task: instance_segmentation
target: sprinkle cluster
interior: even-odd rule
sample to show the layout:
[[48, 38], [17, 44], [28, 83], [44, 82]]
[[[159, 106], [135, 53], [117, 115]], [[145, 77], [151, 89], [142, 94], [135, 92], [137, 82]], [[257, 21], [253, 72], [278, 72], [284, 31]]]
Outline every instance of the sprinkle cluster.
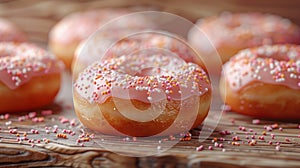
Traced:
[[[297, 150], [292, 150], [300, 143], [300, 127], [299, 123], [280, 123], [256, 119], [245, 121], [237, 120], [241, 117], [235, 118], [231, 118], [230, 113], [225, 113], [226, 121], [226, 129], [216, 130], [206, 141], [199, 143], [199, 139], [197, 139], [199, 134], [197, 129], [191, 130], [192, 134], [188, 132], [177, 135], [173, 135], [146, 140], [142, 138], [132, 137], [115, 137], [116, 142], [123, 144], [132, 145], [143, 143], [147, 143], [150, 140], [151, 144], [159, 150], [163, 150], [165, 146], [168, 146], [168, 141], [176, 141], [180, 140], [179, 145], [184, 145], [185, 149], [188, 150], [198, 152], [216, 152], [220, 151], [225, 152], [236, 152], [238, 153], [250, 150], [269, 153], [272, 152], [297, 152]], [[41, 148], [45, 145], [49, 143], [75, 144], [82, 147], [91, 145], [95, 147], [95, 143], [104, 144], [107, 142], [112, 143], [112, 137], [99, 134], [96, 135], [85, 131], [76, 119], [70, 119], [65, 116], [57, 116], [55, 111], [49, 110], [44, 110], [40, 112], [30, 112], [24, 115], [25, 119], [20, 121], [17, 115], [4, 114], [0, 116], [0, 133], [3, 135], [0, 138], [0, 143], [19, 143], [23, 145], [29, 145], [33, 147]], [[39, 124], [30, 119], [36, 118], [37, 117], [45, 117], [45, 121]], [[24, 125], [31, 124], [36, 124], [37, 128], [22, 127], [24, 121]], [[186, 146], [187, 143], [195, 145]], [[153, 143], [152, 140], [157, 141], [157, 143]], [[185, 141], [192, 141], [190, 142], [183, 142]]]
[[0, 76], [1, 76], [0, 80], [10, 88], [14, 89], [27, 82], [32, 78], [30, 77], [39, 76], [45, 74], [52, 73], [56, 73], [60, 72], [63, 68], [63, 64], [57, 60], [51, 55], [44, 50], [32, 44], [26, 43], [17, 44], [11, 43], [0, 43]]
[[80, 75], [74, 85], [77, 92], [82, 96], [91, 102], [97, 101], [98, 102], [104, 102], [110, 96], [127, 99], [135, 99], [146, 102], [150, 102], [159, 101], [163, 99], [171, 100], [174, 99], [183, 99], [193, 95], [201, 95], [207, 92], [210, 88], [210, 82], [208, 77], [204, 71], [198, 66], [192, 63], [185, 63], [182, 59], [178, 59], [170, 56], [160, 55], [146, 55], [140, 54], [138, 55], [122, 56], [118, 58], [110, 59], [103, 62], [97, 62], [90, 66], [82, 73]]
[[[87, 133], [82, 129], [78, 129], [82, 127], [75, 118], [69, 119], [64, 116], [56, 116], [52, 110], [43, 110], [39, 112], [34, 111], [27, 114], [21, 116], [17, 116], [6, 114], [0, 115], [1, 124], [3, 123], [2, 120], [6, 121], [5, 124], [5, 128], [0, 125], [0, 133], [6, 136], [0, 137], [0, 141], [4, 142], [26, 144], [31, 145], [31, 147], [35, 147], [52, 142], [56, 143], [65, 140], [67, 143], [70, 142], [83, 147], [87, 143], [91, 141], [95, 136], [94, 134]], [[34, 124], [39, 125], [34, 129], [29, 129], [26, 127], [20, 127], [24, 122], [25, 126], [27, 122], [34, 126]], [[50, 117], [52, 122], [57, 123], [51, 126], [46, 123], [50, 123]], [[37, 118], [41, 118], [44, 120], [38, 121], [34, 120]], [[46, 125], [43, 129], [42, 125]], [[59, 123], [56, 122], [59, 121]]]
[[266, 45], [266, 46], [259, 47], [254, 49], [247, 49], [242, 51], [231, 59], [229, 63], [225, 64], [224, 69], [225, 75], [229, 83], [231, 88], [238, 90], [249, 83], [253, 81], [260, 81], [265, 83], [283, 85], [287, 86], [294, 89], [300, 89], [300, 46], [292, 45], [276, 45], [270, 46]]

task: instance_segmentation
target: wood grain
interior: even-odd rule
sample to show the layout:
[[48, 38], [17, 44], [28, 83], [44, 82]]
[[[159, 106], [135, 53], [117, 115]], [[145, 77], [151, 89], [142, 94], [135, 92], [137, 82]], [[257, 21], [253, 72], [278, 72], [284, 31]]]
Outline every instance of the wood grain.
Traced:
[[[173, 141], [165, 137], [150, 139], [144, 139], [128, 137], [115, 137], [96, 133], [82, 126], [75, 115], [72, 105], [71, 75], [65, 71], [61, 91], [53, 104], [37, 110], [37, 117], [44, 117], [44, 122], [34, 122], [30, 119], [20, 122], [19, 117], [28, 115], [29, 111], [12, 115], [6, 120], [4, 115], [0, 114], [0, 167], [46, 167], [50, 166], [59, 167], [155, 167], [224, 167], [232, 168], [243, 167], [300, 167], [300, 135], [299, 123], [261, 120], [259, 124], [252, 124], [253, 119], [230, 112], [224, 113], [217, 127], [211, 136], [203, 142], [199, 142], [200, 127], [191, 131], [192, 135], [191, 141], [181, 141], [167, 151], [161, 152], [166, 148], [172, 146]], [[261, 11], [275, 13], [289, 18], [300, 24], [299, 2], [291, 0], [284, 1], [276, 0], [271, 2], [258, 0], [250, 1], [233, 0], [221, 1], [214, 0], [210, 1], [203, 0], [179, 1], [161, 0], [145, 1], [130, 0], [126, 1], [118, 0], [113, 1], [107, 0], [82, 0], [72, 1], [68, 0], [58, 1], [46, 0], [42, 1], [34, 0], [1, 0], [0, 5], [0, 16], [10, 19], [22, 28], [29, 35], [29, 39], [46, 47], [48, 32], [55, 23], [68, 13], [79, 10], [100, 7], [110, 7], [140, 5], [154, 6], [162, 10], [175, 13], [194, 21], [198, 18], [218, 13], [225, 10], [234, 11]], [[63, 129], [75, 131], [75, 135], [67, 135], [67, 139], [57, 138], [57, 133], [52, 132], [56, 124], [58, 128], [58, 133], [62, 133]], [[83, 132], [85, 136], [95, 134], [95, 137], [86, 142], [75, 143]], [[268, 133], [263, 126], [274, 126], [275, 122], [278, 126]], [[252, 135], [257, 142], [254, 146], [249, 146], [248, 142]], [[69, 122], [61, 123], [62, 117], [70, 121], [74, 119], [76, 125], [72, 126]], [[53, 111], [52, 115], [43, 116], [41, 112], [49, 109]], [[223, 144], [223, 148], [214, 147], [213, 139]], [[17, 141], [17, 136], [24, 137], [25, 131], [29, 140]], [[203, 151], [196, 151], [196, 148], [201, 145], [205, 146]], [[231, 131], [227, 136], [219, 133], [226, 130]], [[18, 129], [16, 135], [8, 132], [13, 129]], [[39, 134], [32, 133], [31, 129], [39, 130]], [[51, 127], [50, 133], [47, 133], [45, 127]], [[280, 150], [276, 149], [276, 143], [280, 143]], [[257, 138], [262, 135], [266, 132], [263, 140]], [[236, 141], [232, 139], [239, 135], [240, 140]], [[42, 138], [47, 138], [50, 142], [44, 142]], [[245, 127], [246, 131], [240, 130], [240, 126]], [[208, 150], [209, 146], [213, 146], [213, 150]], [[155, 150], [156, 155], [149, 155]], [[27, 141], [34, 139], [34, 143]], [[272, 140], [272, 146], [268, 142]], [[232, 142], [240, 144], [232, 145]], [[275, 135], [273, 140], [271, 134]], [[176, 136], [176, 141], [180, 137]], [[226, 140], [221, 141], [222, 137]], [[135, 157], [128, 156], [133, 154]], [[279, 130], [280, 126], [283, 130]]]

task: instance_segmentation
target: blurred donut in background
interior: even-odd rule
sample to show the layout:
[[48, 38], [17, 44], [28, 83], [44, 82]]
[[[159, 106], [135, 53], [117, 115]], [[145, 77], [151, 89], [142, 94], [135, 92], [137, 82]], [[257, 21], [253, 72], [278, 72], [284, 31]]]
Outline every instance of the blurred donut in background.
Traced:
[[0, 42], [25, 42], [27, 39], [25, 33], [20, 30], [15, 24], [8, 20], [3, 18], [0, 18]]
[[[206, 56], [210, 57], [216, 49], [223, 63], [227, 61], [240, 50], [251, 47], [262, 46], [260, 45], [283, 44], [289, 43], [294, 44], [300, 44], [300, 28], [295, 24], [290, 21], [290, 20], [277, 15], [254, 12], [244, 13], [236, 13], [224, 12], [218, 16], [212, 16], [197, 20], [197, 28], [191, 29], [188, 39], [192, 46], [194, 46], [202, 56]], [[198, 28], [203, 32], [201, 35], [197, 29]]]
[[[79, 44], [84, 40], [88, 38], [91, 34], [111, 20], [124, 15], [129, 14], [134, 11], [129, 8], [105, 8], [101, 9], [97, 9], [91, 10], [72, 13], [65, 17], [54, 26], [51, 30], [49, 34], [49, 43], [48, 41], [49, 48], [57, 57], [64, 61], [66, 67], [70, 68], [71, 66], [75, 51]], [[142, 18], [131, 19], [133, 20], [120, 21], [114, 28], [107, 32], [106, 36], [117, 36], [122, 29], [129, 30], [134, 29], [138, 27], [143, 27], [149, 24], [147, 21]]]
[[[141, 34], [134, 34], [130, 36], [122, 38], [121, 39], [122, 35], [119, 36], [120, 39], [116, 39], [116, 42], [111, 42], [112, 44], [102, 44], [111, 41], [103, 40], [104, 39], [109, 39], [104, 37], [100, 34], [93, 37], [92, 41], [93, 45], [84, 45], [86, 41], [81, 42], [75, 53], [75, 57], [72, 64], [72, 74], [76, 77], [83, 69], [92, 64], [92, 63], [101, 59], [105, 59], [119, 57], [125, 55], [129, 55], [134, 54], [138, 52], [151, 52], [155, 51], [164, 53], [167, 52], [171, 55], [176, 55], [176, 57], [179, 57], [185, 61], [194, 63], [200, 66], [205, 69], [204, 65], [195, 51], [187, 44], [183, 38], [174, 34], [167, 32], [152, 32], [144, 32]], [[81, 50], [83, 50], [83, 46], [85, 51], [81, 53]], [[124, 35], [130, 31], [124, 32], [123, 30]], [[113, 40], [112, 36], [110, 39]], [[100, 57], [103, 56], [103, 58]]]
[[243, 50], [234, 56], [225, 64], [221, 78], [220, 87], [222, 98], [231, 108], [235, 112], [251, 116], [260, 118], [284, 120], [300, 120], [300, 45], [265, 45], [258, 47]]

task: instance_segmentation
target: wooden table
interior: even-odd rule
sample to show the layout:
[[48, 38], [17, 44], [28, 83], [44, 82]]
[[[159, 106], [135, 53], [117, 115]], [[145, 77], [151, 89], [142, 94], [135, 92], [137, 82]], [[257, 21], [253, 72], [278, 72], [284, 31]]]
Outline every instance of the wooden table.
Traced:
[[[298, 123], [279, 122], [271, 121], [257, 120], [229, 112], [223, 113], [221, 120], [211, 136], [203, 142], [199, 142], [198, 136], [201, 129], [200, 127], [191, 131], [192, 135], [191, 140], [185, 141], [180, 141], [173, 147], [166, 151], [159, 153], [166, 147], [177, 141], [179, 137], [163, 137], [147, 140], [131, 137], [114, 137], [95, 133], [83, 127], [76, 118], [72, 105], [71, 78], [70, 73], [64, 73], [62, 88], [54, 104], [35, 111], [36, 113], [28, 113], [12, 114], [8, 116], [4, 114], [0, 116], [0, 167], [40, 167], [44, 166], [101, 167], [235, 167], [300, 167], [300, 129]], [[200, 152], [195, 149], [203, 144], [204, 149]], [[63, 135], [57, 137], [59, 133], [65, 133], [67, 137], [63, 139]], [[158, 154], [147, 156], [146, 155], [154, 151]], [[223, 148], [214, 146], [219, 144], [223, 144]], [[52, 110], [51, 115], [45, 110]], [[209, 151], [210, 145], [213, 149]], [[140, 157], [129, 157], [131, 156], [142, 156]], [[269, 141], [273, 141], [270, 146]], [[54, 131], [57, 126], [57, 132]], [[79, 144], [77, 139], [80, 139]]]
[[[130, 137], [114, 137], [95, 133], [83, 127], [75, 116], [72, 103], [71, 80], [70, 74], [66, 72], [63, 78], [63, 87], [54, 104], [35, 111], [37, 113], [22, 113], [7, 115], [0, 115], [0, 167], [45, 167], [49, 166], [62, 167], [68, 166], [77, 167], [179, 167], [228, 167], [232, 168], [239, 167], [300, 167], [300, 132], [299, 123], [279, 122], [271, 121], [257, 120], [229, 112], [223, 114], [218, 126], [210, 137], [203, 142], [199, 142], [199, 136], [200, 127], [191, 131], [192, 136], [190, 141], [180, 141], [174, 147], [164, 152], [160, 152], [177, 141], [179, 137], [164, 137], [148, 140]], [[215, 14], [225, 10], [232, 11], [259, 11], [275, 13], [289, 18], [300, 24], [299, 11], [299, 2], [292, 0], [283, 1], [277, 0], [270, 2], [255, 0], [250, 2], [236, 0], [220, 1], [215, 0], [211, 1], [203, 0], [197, 1], [159, 1], [134, 0], [100, 1], [93, 0], [63, 1], [14, 0], [12, 1], [0, 1], [0, 16], [12, 20], [29, 35], [29, 40], [46, 45], [49, 29], [63, 16], [73, 11], [97, 7], [144, 5], [153, 5], [163, 10], [181, 15], [193, 21], [200, 17]], [[159, 154], [146, 156], [146, 154], [151, 154], [151, 150]], [[202, 145], [204, 149], [200, 151], [195, 150]], [[50, 112], [44, 110], [50, 110], [53, 114], [45, 115]], [[142, 157], [130, 157], [129, 155], [138, 156]], [[210, 146], [214, 149], [209, 150]], [[112, 149], [117, 153], [111, 152]], [[122, 153], [123, 155], [115, 154]], [[224, 148], [214, 146], [220, 146]]]

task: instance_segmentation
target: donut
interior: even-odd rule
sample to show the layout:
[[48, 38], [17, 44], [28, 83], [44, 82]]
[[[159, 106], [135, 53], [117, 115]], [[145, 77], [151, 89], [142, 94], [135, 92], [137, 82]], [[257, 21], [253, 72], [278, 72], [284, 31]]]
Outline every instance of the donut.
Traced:
[[[73, 76], [78, 76], [79, 71], [80, 72], [95, 61], [100, 59], [102, 54], [106, 59], [126, 55], [141, 51], [158, 50], [169, 52], [175, 54], [187, 62], [191, 62], [197, 64], [203, 68], [205, 67], [202, 61], [195, 51], [186, 43], [184, 39], [176, 35], [176, 36], [166, 32], [157, 33], [155, 32], [146, 32], [144, 33], [118, 39], [111, 38], [113, 39], [102, 40], [104, 39], [101, 35], [94, 39], [93, 45], [84, 46], [86, 42], [82, 42], [75, 52], [75, 58], [73, 61], [72, 67]], [[84, 54], [80, 57], [82, 47], [86, 47]], [[102, 39], [101, 42], [97, 41], [98, 39]], [[109, 42], [114, 44], [110, 45], [109, 46]], [[108, 44], [104, 44], [106, 41]], [[105, 48], [106, 45], [109, 48]], [[116, 40], [116, 42], [113, 41]]]
[[0, 47], [0, 113], [24, 111], [30, 110], [44, 106], [52, 102], [59, 90], [60, 86], [60, 80], [61, 76], [60, 73], [63, 68], [63, 63], [58, 60], [43, 49], [31, 43], [23, 43], [1, 42]]
[[293, 44], [300, 44], [300, 28], [289, 20], [276, 15], [252, 12], [246, 13], [235, 13], [225, 12], [217, 16], [212, 16], [198, 20], [195, 26], [203, 32], [201, 33], [196, 28], [192, 28], [189, 33], [188, 38], [189, 41], [193, 47], [198, 50], [201, 55], [209, 57], [217, 51], [223, 63], [227, 61], [240, 50], [248, 48], [257, 47], [263, 45], [284, 44], [288, 43]]
[[91, 129], [105, 134], [114, 135], [122, 135], [143, 137], [148, 136], [156, 136], [169, 135], [183, 132], [196, 127], [204, 120], [208, 113], [210, 107], [211, 97], [211, 83], [205, 71], [197, 65], [192, 63], [187, 63], [179, 58], [165, 54], [160, 53], [145, 55], [139, 53], [135, 55], [125, 55], [118, 57], [96, 62], [89, 66], [82, 72], [79, 75], [73, 86], [73, 96], [75, 112], [82, 123], [87, 127]]
[[[116, 8], [106, 8], [102, 9], [97, 9], [91, 10], [72, 13], [65, 17], [54, 26], [51, 30], [49, 34], [49, 49], [59, 58], [64, 61], [66, 67], [71, 68], [72, 61], [74, 56], [74, 53], [80, 42], [86, 39], [94, 32], [109, 21], [116, 18], [126, 14], [128, 14], [132, 11], [128, 9]], [[119, 29], [131, 29], [135, 27], [143, 26], [149, 24], [141, 18], [139, 19], [127, 20], [123, 22], [121, 21], [106, 34], [107, 36], [112, 35]]]
[[3, 18], [0, 18], [0, 42], [7, 42], [11, 41], [16, 42], [25, 42], [27, 38], [26, 37], [26, 36], [16, 25], [9, 21]]
[[221, 90], [221, 94], [224, 100], [231, 108], [235, 112], [255, 117], [270, 119], [289, 120], [300, 120], [300, 45], [269, 45], [243, 50], [229, 60], [224, 66], [220, 84]]

